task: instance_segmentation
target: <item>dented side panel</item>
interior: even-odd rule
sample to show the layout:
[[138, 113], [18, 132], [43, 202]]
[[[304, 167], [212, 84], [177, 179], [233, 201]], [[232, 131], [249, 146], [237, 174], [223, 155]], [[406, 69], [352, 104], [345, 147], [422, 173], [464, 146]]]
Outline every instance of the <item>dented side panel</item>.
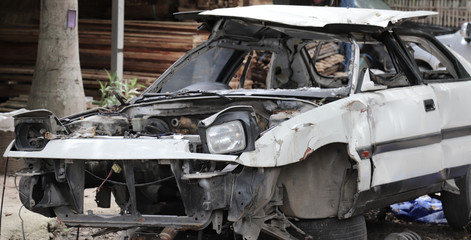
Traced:
[[372, 141], [374, 148], [372, 159], [374, 167], [372, 186], [376, 186], [439, 172], [444, 168], [443, 164], [444, 158], [439, 142], [440, 140], [441, 123], [439, 118], [440, 106], [438, 106], [435, 94], [430, 86], [422, 85], [405, 88], [401, 88], [389, 89], [367, 94], [369, 98], [368, 119], [371, 125]]

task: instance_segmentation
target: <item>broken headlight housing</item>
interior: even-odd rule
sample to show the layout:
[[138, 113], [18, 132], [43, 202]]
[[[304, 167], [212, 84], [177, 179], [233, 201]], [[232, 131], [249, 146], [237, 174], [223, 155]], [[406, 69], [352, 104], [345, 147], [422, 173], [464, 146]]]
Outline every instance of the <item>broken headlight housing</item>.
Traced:
[[255, 149], [255, 141], [260, 134], [260, 129], [257, 123], [256, 116], [251, 106], [234, 106], [223, 110], [199, 122], [198, 128], [204, 151], [208, 153], [219, 154], [234, 154]]
[[50, 132], [50, 127], [46, 123], [40, 122], [35, 122], [28, 123], [24, 122], [15, 126], [15, 147], [19, 150], [24, 150], [28, 151], [41, 150], [44, 148], [48, 141], [45, 136], [46, 132]]
[[62, 126], [58, 118], [51, 112], [47, 110], [40, 109], [38, 110], [34, 110], [19, 114], [14, 116], [15, 132], [15, 146], [17, 150], [24, 151], [38, 151], [43, 150], [47, 143], [48, 143], [47, 134], [52, 132], [56, 133], [59, 132], [68, 133], [65, 127]]
[[246, 147], [246, 139], [244, 130], [241, 121], [231, 121], [210, 127], [206, 129], [207, 146], [210, 153], [225, 153], [243, 151]]

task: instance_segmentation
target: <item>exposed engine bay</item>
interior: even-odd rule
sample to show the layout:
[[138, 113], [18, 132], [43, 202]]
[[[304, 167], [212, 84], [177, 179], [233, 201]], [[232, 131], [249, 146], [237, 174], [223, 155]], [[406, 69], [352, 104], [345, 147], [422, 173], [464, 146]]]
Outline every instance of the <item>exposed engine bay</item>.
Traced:
[[[87, 160], [73, 159], [80, 158], [80, 154], [72, 159], [25, 159], [26, 167], [20, 174], [21, 180], [19, 185], [21, 201], [28, 209], [50, 217], [57, 216], [68, 224], [83, 226], [102, 226], [125, 228], [137, 225], [133, 221], [138, 220], [138, 225], [172, 227], [178, 230], [186, 229], [185, 225], [192, 225], [191, 229], [202, 229], [212, 222], [214, 230], [221, 234], [223, 214], [232, 221], [239, 222], [239, 232], [260, 230], [246, 229], [250, 224], [243, 223], [244, 209], [251, 208], [258, 214], [267, 215], [259, 207], [273, 200], [275, 205], [282, 205], [282, 191], [275, 183], [280, 173], [278, 169], [265, 169], [249, 168], [221, 159], [217, 161], [207, 161], [203, 158], [178, 160], [178, 156], [170, 156], [157, 160], [140, 159], [131, 160], [115, 159], [95, 159], [83, 155]], [[17, 130], [26, 138], [17, 140], [14, 147], [18, 150], [28, 149], [34, 151], [43, 150], [47, 143], [66, 141], [94, 139], [99, 140], [150, 140], [175, 141], [174, 146], [187, 148], [188, 152], [200, 154], [211, 153], [218, 150], [201, 137], [217, 139], [225, 144], [237, 144], [237, 139], [231, 139], [230, 129], [209, 137], [211, 122], [217, 122], [222, 125], [235, 119], [239, 120], [242, 124], [243, 131], [249, 134], [242, 148], [236, 149], [229, 156], [236, 156], [247, 149], [252, 149], [255, 139], [269, 129], [304, 112], [311, 110], [322, 104], [325, 100], [312, 101], [288, 98], [256, 97], [234, 97], [229, 101], [215, 96], [190, 98], [186, 100], [170, 100], [159, 103], [143, 103], [115, 110], [101, 109], [59, 120], [49, 112], [43, 110], [33, 111], [16, 117]], [[113, 198], [121, 210], [117, 216], [105, 218], [96, 216], [96, 223], [87, 219], [86, 224], [80, 216], [75, 214], [83, 212], [83, 191], [87, 188], [96, 188], [95, 200], [98, 207], [109, 208]], [[152, 216], [163, 216], [170, 218], [165, 224], [153, 220]], [[130, 151], [138, 155], [139, 149], [127, 146], [124, 151]], [[285, 221], [273, 208], [268, 210], [277, 216], [278, 221]], [[258, 189], [245, 189], [248, 180]], [[94, 220], [94, 213], [89, 211], [86, 216]], [[111, 146], [108, 150], [117, 152], [122, 151]], [[240, 206], [227, 211], [228, 206]], [[121, 217], [129, 218], [129, 221], [121, 221]], [[171, 149], [160, 149], [164, 152]], [[263, 226], [264, 220], [258, 224]]]

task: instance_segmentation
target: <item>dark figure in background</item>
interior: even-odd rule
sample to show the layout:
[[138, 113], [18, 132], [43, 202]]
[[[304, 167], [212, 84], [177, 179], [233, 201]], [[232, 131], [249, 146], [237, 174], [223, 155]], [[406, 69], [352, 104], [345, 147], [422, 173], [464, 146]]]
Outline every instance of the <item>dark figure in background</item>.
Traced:
[[[344, 61], [340, 67], [339, 71], [348, 71], [347, 67], [351, 58], [351, 53], [352, 47], [350, 43], [339, 43], [340, 53], [341, 54], [345, 56], [345, 60]], [[341, 0], [340, 3], [340, 7], [346, 7], [348, 8], [355, 7], [354, 4], [354, 0]]]
[[388, 54], [382, 45], [373, 45], [369, 44], [367, 45], [363, 45], [361, 48], [361, 56], [367, 63], [367, 67], [371, 69], [376, 69], [381, 70], [385, 72], [390, 72], [393, 68], [394, 70], [394, 66]]

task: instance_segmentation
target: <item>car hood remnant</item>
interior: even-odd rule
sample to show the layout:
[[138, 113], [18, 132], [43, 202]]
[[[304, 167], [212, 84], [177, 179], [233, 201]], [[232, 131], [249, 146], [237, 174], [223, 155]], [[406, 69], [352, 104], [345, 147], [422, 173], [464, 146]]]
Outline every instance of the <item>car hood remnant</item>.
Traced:
[[254, 6], [241, 7], [235, 8], [217, 9], [203, 12], [198, 15], [206, 16], [229, 17], [246, 19], [273, 23], [299, 27], [324, 27], [330, 24], [368, 25], [382, 27], [387, 27], [390, 23], [394, 24], [402, 20], [420, 17], [424, 17], [437, 14], [436, 12], [426, 11], [418, 11], [408, 12], [389, 10], [372, 9], [350, 8], [330, 8], [326, 7], [304, 6], [262, 5], [256, 5]]
[[[59, 119], [47, 110], [31, 111], [14, 116], [16, 140], [9, 145], [4, 157], [25, 159], [25, 167], [20, 173], [20, 199], [26, 208], [46, 216], [53, 216], [70, 226], [109, 228], [113, 230], [136, 228], [175, 234], [183, 230], [187, 235], [214, 234], [213, 238], [222, 239], [240, 235], [245, 239], [257, 239], [261, 232], [278, 239], [307, 239], [313, 236], [322, 239], [366, 239], [366, 227], [362, 214], [366, 210], [432, 193], [469, 194], [462, 186], [470, 161], [468, 147], [471, 142], [471, 113], [467, 104], [471, 103], [470, 64], [463, 61], [434, 38], [417, 30], [402, 28], [398, 23], [408, 18], [430, 15], [435, 13], [316, 7], [280, 6], [254, 6], [250, 7], [212, 10], [190, 16], [203, 23], [202, 28], [212, 32], [208, 40], [188, 52], [168, 69], [140, 96], [122, 105], [96, 109]], [[120, 209], [113, 214], [95, 214], [84, 206], [84, 190], [95, 187], [97, 207], [109, 208], [112, 195]], [[436, 62], [434, 70], [426, 68], [417, 61], [432, 54]], [[449, 195], [449, 206], [458, 201]], [[332, 230], [321, 226], [336, 226]]]

